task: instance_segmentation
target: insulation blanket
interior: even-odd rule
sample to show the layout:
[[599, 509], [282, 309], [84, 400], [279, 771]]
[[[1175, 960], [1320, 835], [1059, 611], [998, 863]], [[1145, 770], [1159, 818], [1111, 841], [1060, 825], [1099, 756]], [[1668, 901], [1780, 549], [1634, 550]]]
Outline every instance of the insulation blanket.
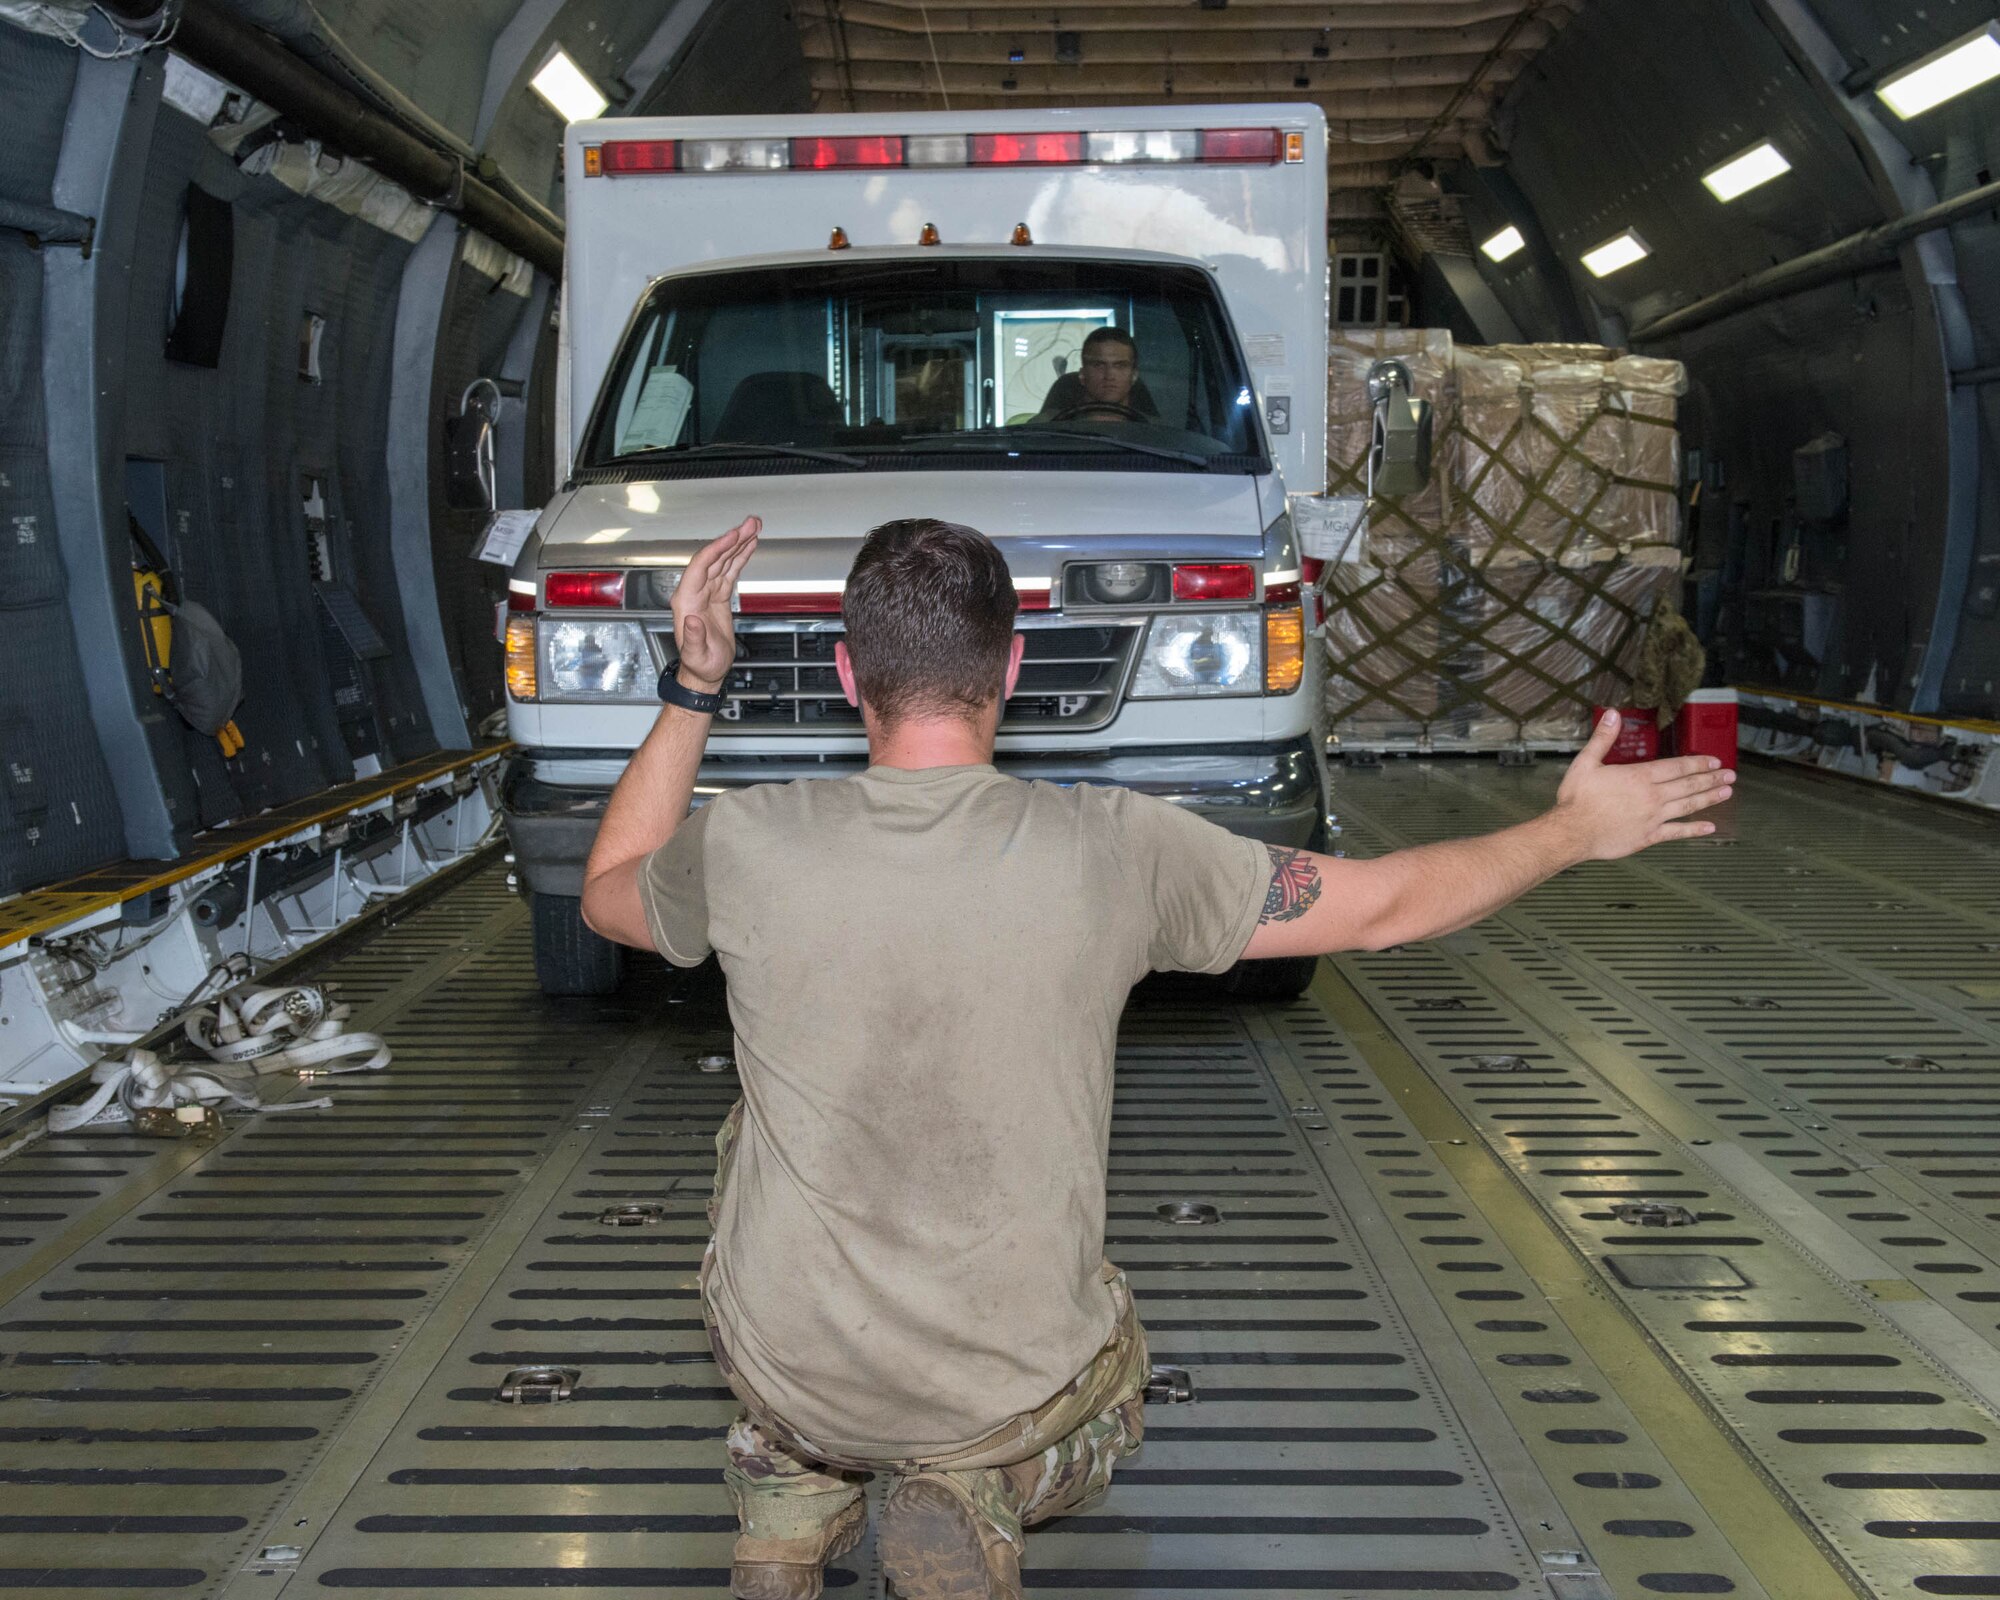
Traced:
[[1375, 360], [1393, 356], [1409, 366], [1419, 395], [1434, 406], [1436, 445], [1431, 483], [1418, 497], [1370, 500], [1363, 529], [1324, 570], [1327, 707], [1332, 731], [1353, 745], [1420, 743], [1471, 748], [1581, 743], [1593, 704], [1624, 703], [1653, 608], [1674, 602], [1681, 565], [1676, 406], [1686, 382], [1681, 364], [1583, 345], [1454, 347], [1446, 332], [1397, 330], [1336, 339], [1331, 373], [1329, 463], [1334, 493], [1363, 494], [1372, 415], [1365, 378]]

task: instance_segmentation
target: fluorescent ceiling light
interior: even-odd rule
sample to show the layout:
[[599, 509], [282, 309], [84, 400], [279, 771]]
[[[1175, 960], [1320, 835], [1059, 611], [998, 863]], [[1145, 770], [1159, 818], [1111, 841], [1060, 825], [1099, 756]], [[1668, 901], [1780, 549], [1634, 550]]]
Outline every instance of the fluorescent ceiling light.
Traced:
[[1791, 163], [1768, 139], [1704, 174], [1702, 181], [1716, 199], [1725, 203], [1791, 170]]
[[1525, 248], [1525, 240], [1518, 227], [1510, 225], [1484, 241], [1480, 247], [1483, 253], [1495, 263], [1503, 262]]
[[1634, 230], [1628, 229], [1587, 252], [1581, 258], [1584, 265], [1594, 276], [1602, 278], [1642, 260], [1651, 254], [1650, 248]]
[[2000, 23], [1992, 22], [1883, 81], [1876, 92], [1902, 119], [1909, 119], [1967, 91], [2000, 76]]
[[558, 48], [531, 81], [531, 87], [567, 122], [589, 120], [600, 116], [609, 107], [607, 98], [566, 52]]

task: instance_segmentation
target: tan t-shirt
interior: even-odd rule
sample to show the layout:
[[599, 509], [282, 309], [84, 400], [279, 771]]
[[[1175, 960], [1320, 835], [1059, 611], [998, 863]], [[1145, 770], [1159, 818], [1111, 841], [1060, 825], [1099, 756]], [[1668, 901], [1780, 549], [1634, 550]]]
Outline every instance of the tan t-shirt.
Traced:
[[1021, 782], [984, 765], [907, 770], [874, 767], [852, 778], [765, 785], [726, 794], [695, 814], [645, 863], [641, 889], [657, 948], [681, 966], [718, 952], [726, 976], [746, 1118], [718, 1224], [711, 1288], [721, 1333], [744, 1377], [803, 1442], [847, 1457], [888, 1459], [949, 1452], [1049, 1399], [1084, 1367], [1111, 1334], [1114, 1313], [1100, 1277], [1115, 1036], [1129, 987], [1150, 969], [1222, 971], [1241, 955], [1261, 912], [1271, 870], [1265, 849], [1165, 803], [1123, 789]]

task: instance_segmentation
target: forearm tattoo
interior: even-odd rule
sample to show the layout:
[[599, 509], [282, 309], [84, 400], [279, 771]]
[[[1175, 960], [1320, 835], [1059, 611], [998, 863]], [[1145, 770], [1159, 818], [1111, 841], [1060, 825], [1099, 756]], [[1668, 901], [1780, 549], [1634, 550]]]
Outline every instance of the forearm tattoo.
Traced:
[[1273, 869], [1265, 903], [1259, 920], [1260, 924], [1291, 921], [1300, 918], [1317, 902], [1324, 885], [1309, 853], [1297, 850], [1266, 845]]

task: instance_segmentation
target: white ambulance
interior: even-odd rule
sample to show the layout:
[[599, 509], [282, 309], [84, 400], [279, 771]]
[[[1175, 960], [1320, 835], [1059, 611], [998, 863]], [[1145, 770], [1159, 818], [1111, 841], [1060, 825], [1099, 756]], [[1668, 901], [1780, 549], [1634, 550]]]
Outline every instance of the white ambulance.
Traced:
[[[505, 635], [513, 761], [502, 792], [518, 872], [533, 898], [538, 972], [550, 992], [601, 992], [619, 981], [621, 954], [580, 923], [581, 871], [608, 792], [654, 720], [658, 677], [675, 661], [668, 598], [693, 549], [751, 512], [765, 521], [760, 549], [740, 588], [737, 660], [699, 779], [698, 800], [744, 784], [843, 775], [865, 764], [865, 739], [832, 669], [843, 580], [865, 532], [888, 519], [933, 516], [971, 525], [997, 541], [1021, 596], [1026, 665], [999, 729], [998, 765], [1025, 778], [1131, 785], [1271, 844], [1320, 844], [1328, 824], [1315, 683], [1289, 499], [1323, 490], [1327, 305], [1324, 117], [1313, 106], [1203, 106], [1106, 110], [602, 121], [572, 125], [566, 147], [568, 266], [561, 320], [557, 443], [563, 481], [514, 565]], [[1310, 963], [1246, 963], [1231, 979], [1239, 992], [1296, 993]]]

